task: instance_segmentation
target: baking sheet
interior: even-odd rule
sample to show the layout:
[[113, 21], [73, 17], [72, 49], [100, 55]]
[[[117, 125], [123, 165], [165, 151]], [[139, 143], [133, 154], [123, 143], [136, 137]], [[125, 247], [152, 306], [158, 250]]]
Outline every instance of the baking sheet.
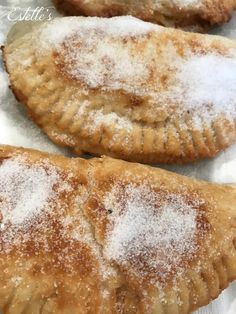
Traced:
[[[0, 144], [7, 144], [32, 148], [54, 153], [58, 153], [72, 156], [70, 151], [58, 147], [48, 140], [46, 136], [28, 119], [22, 106], [18, 104], [8, 87], [7, 76], [3, 68], [2, 60], [0, 55]], [[192, 177], [220, 183], [236, 183], [236, 144], [235, 144], [212, 160], [196, 162], [193, 164], [182, 166], [166, 166], [160, 165], [160, 167], [180, 173]], [[27, 9], [29, 19], [33, 17], [34, 9], [39, 8], [44, 15], [46, 20], [49, 16], [49, 12], [53, 18], [58, 15], [51, 2], [47, 0], [0, 0], [0, 46], [4, 44], [4, 41], [10, 27], [14, 24], [16, 19], [22, 18]], [[206, 307], [196, 312], [195, 314], [236, 314], [236, 283], [232, 283], [230, 287], [223, 292], [219, 298]], [[214, 34], [218, 34], [236, 39], [236, 12], [231, 21], [222, 27], [218, 27], [211, 31]]]

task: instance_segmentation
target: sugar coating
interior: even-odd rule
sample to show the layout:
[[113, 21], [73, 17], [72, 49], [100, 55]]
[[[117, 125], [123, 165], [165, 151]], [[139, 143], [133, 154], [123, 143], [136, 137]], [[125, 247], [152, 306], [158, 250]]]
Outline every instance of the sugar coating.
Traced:
[[215, 114], [223, 113], [236, 114], [236, 105], [235, 101], [236, 89], [236, 59], [212, 54], [194, 56], [185, 62], [183, 62], [176, 77], [179, 82], [179, 90], [176, 89], [177, 96], [181, 96], [181, 93], [184, 93], [185, 105], [191, 109], [202, 107], [203, 105], [211, 107]]
[[161, 28], [161, 27], [148, 22], [144, 22], [136, 18], [129, 16], [122, 16], [120, 17], [116, 17], [109, 19], [93, 17], [81, 18], [73, 17], [69, 17], [62, 19], [59, 18], [52, 21], [44, 28], [41, 34], [42, 41], [44, 41], [44, 44], [53, 45], [57, 45], [61, 43], [68, 37], [72, 34], [78, 32], [88, 33], [95, 30], [95, 29], [99, 32], [104, 32], [114, 37], [138, 36], [143, 35], [153, 30], [157, 30]]
[[88, 101], [84, 101], [86, 102], [81, 103], [77, 112], [76, 115], [77, 119], [82, 117], [82, 120], [85, 115], [87, 115], [87, 119], [91, 122], [84, 126], [84, 127], [88, 129], [91, 133], [98, 130], [102, 127], [111, 127], [115, 126], [116, 130], [120, 130], [124, 129], [128, 132], [132, 132], [133, 126], [131, 120], [126, 117], [120, 116], [116, 113], [115, 112], [105, 113], [102, 109], [94, 110], [96, 109], [91, 109], [88, 107], [92, 104]]
[[179, 6], [182, 7], [194, 6], [198, 5], [203, 1], [201, 0], [174, 0], [174, 2], [173, 0], [174, 4]]
[[0, 186], [1, 208], [2, 219], [1, 220], [2, 226], [9, 223], [12, 225], [18, 225], [22, 224], [27, 220], [29, 220], [40, 214], [45, 207], [50, 207], [50, 202], [56, 197], [56, 193], [53, 188], [59, 180], [58, 174], [55, 168], [51, 166], [46, 170], [44, 167], [36, 165], [30, 167], [23, 161], [25, 160], [18, 157], [16, 158], [3, 160], [0, 169]]
[[[92, 89], [100, 88], [105, 91], [119, 90], [137, 96], [145, 97], [149, 95], [149, 102], [154, 105], [159, 105], [168, 110], [170, 105], [174, 104], [176, 108], [174, 119], [181, 118], [189, 111], [194, 129], [201, 129], [203, 125], [208, 126], [217, 119], [223, 116], [232, 121], [236, 118], [236, 59], [231, 55], [225, 56], [215, 52], [209, 52], [205, 54], [196, 54], [188, 52], [184, 58], [177, 54], [168, 66], [163, 64], [157, 64], [151, 48], [146, 48], [140, 52], [133, 49], [133, 41], [142, 42], [149, 34], [165, 32], [164, 28], [153, 24], [144, 22], [132, 17], [116, 17], [111, 19], [97, 18], [74, 18], [56, 19], [41, 30], [41, 41], [46, 50], [50, 47], [57, 50], [63, 56], [65, 65], [64, 69], [67, 74]], [[104, 124], [114, 119], [114, 112], [109, 116], [98, 110], [96, 119]], [[169, 75], [166, 88], [161, 88], [160, 78], [157, 74], [159, 70]], [[124, 124], [127, 129], [127, 123], [123, 124], [122, 116], [116, 119], [117, 129]], [[152, 74], [151, 67], [157, 77], [150, 86], [150, 78]]]
[[115, 112], [104, 114], [102, 110], [95, 110], [90, 113], [89, 114], [89, 119], [91, 119], [91, 126], [89, 126], [90, 129], [95, 130], [103, 125], [104, 126], [115, 126], [117, 130], [124, 129], [128, 132], [132, 130], [132, 125], [131, 121], [127, 118], [123, 117], [119, 117]]
[[164, 194], [155, 192], [145, 185], [137, 186], [130, 184], [123, 189], [118, 185], [114, 185], [111, 191], [106, 194], [103, 201], [106, 210], [110, 212], [109, 219], [109, 225], [106, 239], [105, 252], [106, 257], [124, 266], [131, 263], [134, 271], [142, 277], [151, 273], [163, 280], [176, 268], [181, 272], [181, 262], [184, 256], [185, 261], [191, 258], [198, 248], [196, 238], [198, 232], [197, 219], [199, 212], [197, 209], [202, 202], [199, 198], [192, 204], [188, 204], [184, 196], [177, 194], [170, 193]]
[[[105, 261], [102, 256], [101, 250], [94, 237], [92, 228], [83, 213], [82, 209], [87, 198], [87, 192], [82, 185], [76, 183], [76, 176], [69, 172], [64, 173], [61, 168], [53, 165], [46, 158], [30, 163], [26, 156], [22, 155], [18, 155], [0, 160], [0, 251], [6, 254], [11, 253], [17, 246], [17, 256], [19, 261], [23, 260], [27, 258], [26, 248], [30, 245], [36, 256], [39, 252], [44, 254], [51, 253], [55, 255], [55, 260], [52, 266], [54, 269], [63, 267], [66, 273], [77, 273], [76, 265], [79, 259], [84, 260], [84, 253], [83, 248], [87, 248], [90, 255], [98, 261], [97, 268], [91, 269], [91, 271], [100, 272], [104, 280], [111, 276], [115, 276], [115, 272]], [[20, 282], [19, 278], [12, 278], [16, 287]], [[42, 269], [43, 273], [43, 266], [39, 265]]]

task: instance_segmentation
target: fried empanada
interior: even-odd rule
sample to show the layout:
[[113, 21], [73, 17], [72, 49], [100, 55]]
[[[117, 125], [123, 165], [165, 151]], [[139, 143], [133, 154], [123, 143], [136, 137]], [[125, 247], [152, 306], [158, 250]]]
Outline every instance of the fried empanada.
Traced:
[[71, 159], [31, 150], [1, 146], [0, 152], [0, 308], [4, 314], [68, 313], [79, 314], [89, 313], [118, 314], [184, 314], [189, 313], [213, 300], [236, 276], [236, 188], [196, 181], [167, 171], [105, 157], [91, 160]]
[[80, 15], [108, 17], [123, 15], [132, 15], [144, 20], [160, 24], [165, 26], [190, 28], [194, 30], [203, 30], [213, 25], [225, 23], [230, 19], [232, 11], [236, 8], [236, 0], [192, 0], [188, 1], [184, 0], [158, 0], [154, 1], [148, 0], [96, 0], [92, 1], [80, 0], [54, 0], [54, 4], [60, 12], [66, 15]]
[[236, 140], [236, 42], [222, 37], [189, 33], [174, 29], [168, 29], [130, 17], [118, 17], [109, 19], [97, 18], [71, 17], [57, 19], [36, 28], [7, 45], [4, 50], [5, 64], [10, 77], [11, 87], [17, 98], [26, 105], [32, 118], [48, 135], [53, 141], [61, 145], [72, 147], [79, 154], [86, 152], [98, 155], [104, 154], [122, 159], [147, 163], [163, 163], [189, 162], [201, 158], [212, 157]]

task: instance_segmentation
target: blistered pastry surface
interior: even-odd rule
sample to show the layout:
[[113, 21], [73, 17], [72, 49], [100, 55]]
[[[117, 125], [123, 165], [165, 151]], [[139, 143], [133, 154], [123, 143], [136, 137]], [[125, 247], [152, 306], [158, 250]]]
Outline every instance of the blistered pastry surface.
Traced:
[[[212, 297], [217, 297], [225, 285], [236, 277], [235, 260], [235, 203], [236, 193], [234, 188], [194, 181], [178, 175], [157, 169], [107, 158], [86, 161], [81, 159], [71, 159], [13, 147], [1, 147], [0, 184], [0, 262], [3, 270], [1, 274], [0, 305], [3, 311], [30, 311], [33, 305], [43, 313], [70, 311], [82, 313], [96, 312], [125, 313], [132, 309], [141, 313], [159, 313], [158, 308], [167, 313], [187, 313], [210, 301]], [[228, 274], [224, 280], [220, 277], [223, 266]]]
[[[77, 153], [88, 152], [98, 155], [105, 154], [129, 160], [148, 163], [163, 162], [167, 163], [186, 162], [201, 158], [212, 157], [235, 141], [235, 80], [234, 76], [235, 60], [235, 43], [227, 39], [188, 33], [172, 29], [167, 29], [129, 17], [119, 17], [111, 19], [71, 17], [72, 18], [57, 19], [43, 25], [8, 45], [4, 50], [5, 61], [13, 90], [17, 98], [26, 105], [35, 122], [40, 125], [52, 140], [61, 145], [72, 147]], [[221, 69], [215, 73], [216, 67]], [[20, 73], [24, 73], [23, 79]]]

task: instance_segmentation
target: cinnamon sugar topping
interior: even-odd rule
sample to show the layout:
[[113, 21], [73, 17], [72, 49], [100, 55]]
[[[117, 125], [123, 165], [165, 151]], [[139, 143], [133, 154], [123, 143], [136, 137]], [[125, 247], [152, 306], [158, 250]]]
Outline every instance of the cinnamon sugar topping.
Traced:
[[108, 34], [113, 37], [142, 36], [153, 30], [157, 30], [163, 27], [154, 24], [142, 21], [134, 17], [128, 16], [123, 16], [119, 17], [115, 17], [108, 19], [104, 18], [90, 17], [68, 17], [63, 19], [57, 18], [50, 22], [43, 30], [41, 34], [42, 39], [45, 45], [56, 45], [60, 44], [72, 35], [79, 35], [93, 33]]
[[104, 206], [109, 213], [109, 225], [107, 231], [105, 253], [108, 259], [116, 262], [124, 267], [132, 266], [131, 268], [134, 273], [142, 278], [149, 277], [163, 281], [177, 269], [180, 273], [183, 263], [192, 259], [198, 250], [198, 242], [199, 233], [204, 232], [199, 229], [198, 219], [201, 214], [200, 209], [204, 202], [197, 199], [190, 203], [185, 196], [164, 192], [154, 192], [147, 186], [136, 186], [131, 184], [123, 188], [118, 185], [114, 186], [110, 192], [105, 195], [104, 202]]
[[[151, 110], [148, 106], [162, 106], [166, 110], [170, 111], [170, 104], [174, 106], [175, 114], [169, 113], [175, 119], [186, 121], [186, 111], [190, 113], [192, 129], [202, 129], [202, 124], [198, 121], [202, 121], [205, 126], [223, 116], [232, 121], [236, 118], [236, 111], [235, 99], [236, 91], [236, 60], [229, 50], [227, 55], [223, 55], [208, 47], [209, 51], [203, 54], [191, 52], [191, 43], [185, 38], [186, 46], [183, 56], [177, 51], [174, 42], [169, 41], [162, 46], [158, 40], [158, 35], [168, 31], [159, 26], [144, 22], [132, 17], [117, 17], [109, 19], [99, 18], [70, 18], [57, 19], [47, 24], [41, 31], [41, 45], [47, 51], [51, 49], [55, 50], [57, 55], [55, 62], [64, 73], [81, 84], [81, 89], [91, 88], [112, 91], [122, 90], [130, 94], [141, 97], [150, 97], [147, 110]], [[160, 72], [166, 77], [165, 86], [163, 87]], [[193, 1], [179, 1], [185, 5], [189, 4]]]
[[23, 224], [37, 216], [44, 209], [50, 207], [50, 203], [58, 196], [54, 188], [60, 179], [55, 167], [46, 164], [42, 165], [38, 165], [36, 164], [31, 166], [27, 165], [26, 160], [22, 157], [16, 157], [14, 158], [3, 160], [0, 167], [0, 197], [1, 201], [0, 206], [2, 219], [1, 220], [2, 226], [5, 224], [18, 225]]
[[[64, 173], [62, 169], [51, 164], [46, 158], [38, 161], [30, 162], [25, 155], [17, 155], [12, 157], [0, 160], [0, 253], [7, 253], [14, 252], [17, 247], [17, 259], [28, 256], [29, 252], [35, 256], [39, 254], [47, 254], [49, 260], [52, 260], [53, 266], [49, 271], [47, 264], [48, 260], [42, 261], [40, 265], [37, 265], [37, 269], [44, 273], [53, 271], [57, 272], [63, 270], [67, 273], [74, 273], [99, 272], [101, 267], [104, 270], [102, 275], [103, 277], [112, 275], [112, 269], [105, 263], [101, 254], [99, 246], [96, 242], [91, 227], [82, 212], [82, 207], [86, 199], [87, 195], [86, 189], [79, 183], [79, 178], [70, 173]], [[100, 269], [94, 268], [95, 259], [99, 264]]]

